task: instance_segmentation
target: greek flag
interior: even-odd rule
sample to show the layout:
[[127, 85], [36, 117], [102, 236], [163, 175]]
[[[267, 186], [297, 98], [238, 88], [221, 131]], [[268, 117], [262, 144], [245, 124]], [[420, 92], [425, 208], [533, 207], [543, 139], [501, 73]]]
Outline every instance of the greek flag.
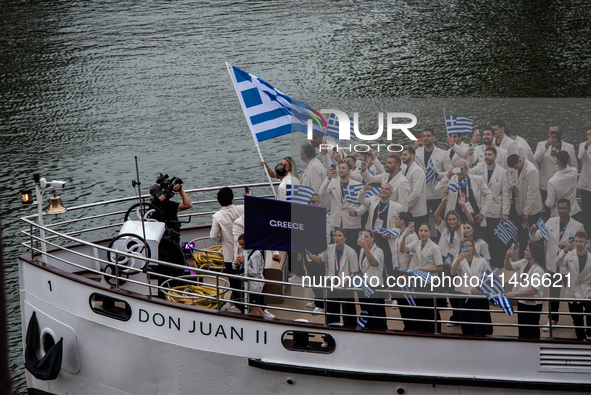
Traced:
[[421, 279], [422, 284], [431, 284], [435, 278], [436, 277], [425, 271], [414, 269], [405, 269], [406, 272], [413, 276]]
[[464, 116], [446, 115], [445, 120], [447, 133], [448, 135], [457, 134], [465, 134], [472, 133], [473, 120]]
[[342, 185], [343, 191], [346, 201], [352, 204], [357, 205], [361, 205], [361, 204], [357, 198], [357, 197], [364, 186], [363, 184], [352, 185], [348, 184], [350, 185]]
[[360, 311], [360, 315], [358, 318], [357, 323], [357, 327], [362, 328], [364, 328], [368, 321], [368, 318], [369, 314], [367, 310], [362, 310]]
[[315, 192], [314, 192], [313, 188], [305, 186], [300, 185], [296, 185], [286, 184], [286, 200], [295, 203], [307, 205], [310, 199]]
[[493, 234], [506, 245], [512, 241], [516, 242], [517, 240], [518, 230], [514, 224], [510, 220], [506, 220], [501, 222], [497, 225], [493, 231]]
[[376, 187], [368, 189], [365, 195], [366, 198], [370, 198], [379, 194], [380, 190], [381, 189]]
[[356, 274], [352, 276], [351, 277], [351, 282], [354, 283], [354, 281], [359, 281], [357, 282], [361, 284], [361, 287], [364, 293], [365, 297], [369, 298], [371, 296], [375, 293], [375, 289], [374, 289], [369, 285], [367, 283], [364, 279], [364, 278]]
[[400, 232], [394, 230], [390, 230], [382, 228], [372, 228], [371, 230], [376, 233], [382, 236], [390, 236], [394, 237], [398, 236]]
[[469, 180], [469, 179], [467, 176], [465, 179], [457, 183], [452, 183], [448, 184], [447, 188], [451, 191], [454, 192], [456, 192], [464, 187], [468, 184]]
[[[339, 139], [339, 123], [338, 118], [334, 113], [330, 113], [328, 118], [327, 127], [327, 135], [337, 139]], [[353, 119], [350, 119], [350, 131], [352, 137], [354, 134], [354, 124]]]
[[497, 276], [489, 270], [487, 269], [484, 273], [480, 281], [480, 283], [476, 288], [483, 294], [496, 306], [502, 308], [507, 315], [511, 316], [514, 312], [513, 307], [509, 299], [505, 294], [503, 286], [501, 282]]
[[548, 233], [547, 228], [544, 221], [542, 217], [541, 216], [537, 222], [537, 227], [545, 241], [548, 241]]
[[307, 133], [307, 123], [309, 119], [313, 120], [313, 130], [318, 133], [324, 133], [327, 128], [323, 117], [309, 105], [303, 102], [295, 100], [284, 94], [265, 81], [238, 68], [226, 63], [244, 113], [255, 141], [259, 142], [287, 134], [295, 131]]
[[[410, 295], [404, 294], [404, 296], [409, 306], [417, 306], [416, 303], [416, 301], [414, 295]], [[405, 285], [403, 286], [399, 286], [399, 289], [404, 292], [414, 292], [414, 288], [412, 288], [412, 289]]]
[[429, 183], [435, 183], [437, 178], [435, 172], [433, 163], [430, 159], [427, 167], [425, 171], [426, 182]]

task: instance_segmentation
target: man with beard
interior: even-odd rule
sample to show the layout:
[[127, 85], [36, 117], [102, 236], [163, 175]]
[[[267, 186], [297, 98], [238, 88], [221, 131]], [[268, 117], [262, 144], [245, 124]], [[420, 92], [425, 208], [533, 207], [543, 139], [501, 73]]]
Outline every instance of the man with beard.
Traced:
[[507, 247], [494, 235], [493, 231], [500, 222], [508, 219], [511, 204], [510, 179], [509, 172], [503, 168], [498, 164], [497, 151], [494, 147], [487, 147], [484, 153], [484, 163], [480, 163], [469, 170], [469, 174], [475, 174], [481, 176], [490, 190], [492, 195], [492, 200], [488, 208], [488, 212], [486, 218], [486, 226], [483, 230], [483, 235], [489, 244], [491, 253], [491, 262], [493, 267], [502, 268], [504, 261], [504, 257]]
[[469, 146], [463, 142], [461, 134], [452, 134], [447, 136], [447, 140], [450, 147], [446, 152], [451, 162], [452, 167], [453, 165], [454, 167], [458, 160], [463, 159], [467, 157], [469, 153]]
[[[493, 129], [488, 127], [482, 131], [482, 138], [483, 144], [479, 145], [474, 148], [474, 153], [467, 158], [470, 166], [485, 163], [485, 152], [487, 148], [495, 148], [494, 144]], [[496, 147], [496, 164], [507, 170], [506, 159], [508, 155], [507, 151], [503, 148], [500, 147]], [[473, 137], [473, 143], [476, 139]]]
[[[367, 191], [371, 188], [371, 184], [367, 184], [358, 196], [358, 200], [368, 209], [369, 215], [366, 228], [372, 229], [385, 229], [390, 230], [395, 228], [395, 220], [398, 214], [404, 211], [402, 206], [396, 202], [391, 200], [393, 190], [390, 184], [384, 183], [380, 190], [379, 195], [368, 198], [365, 197]], [[385, 270], [388, 276], [393, 276], [392, 259], [392, 249], [394, 240], [392, 236], [385, 236], [379, 233], [379, 231], [375, 231], [375, 242], [382, 250], [384, 254]]]
[[408, 199], [408, 207], [407, 211], [411, 213], [418, 224], [425, 223], [428, 221], [428, 216], [426, 196], [426, 180], [425, 173], [421, 167], [415, 162], [415, 150], [411, 147], [406, 147], [402, 152], [402, 159], [406, 167], [404, 174], [408, 181], [410, 187], [410, 191]]
[[387, 184], [391, 185], [393, 192], [390, 199], [399, 203], [405, 211], [408, 207], [409, 187], [408, 181], [401, 171], [401, 160], [397, 155], [390, 154], [387, 159], [385, 167], [385, 173], [374, 175], [373, 176], [366, 171], [366, 161], [362, 161], [362, 168], [361, 175], [367, 184], [380, 183], [380, 185]]
[[331, 206], [330, 223], [336, 228], [340, 228], [346, 231], [347, 244], [351, 247], [358, 253], [360, 248], [357, 244], [357, 236], [362, 229], [361, 222], [361, 215], [367, 210], [363, 205], [351, 203], [347, 196], [345, 189], [357, 185], [362, 185], [358, 182], [350, 179], [351, 167], [346, 161], [340, 161], [338, 168], [338, 177], [336, 177], [336, 170], [330, 169], [326, 178], [320, 187], [319, 196], [329, 197]]
[[415, 141], [415, 162], [425, 171], [431, 162], [435, 175], [435, 182], [427, 182], [426, 187], [427, 207], [433, 214], [444, 196], [442, 192], [437, 191], [435, 187], [438, 181], [442, 179], [452, 166], [450, 159], [445, 150], [435, 146], [435, 133], [433, 129], [428, 128], [423, 131], [423, 139]]
[[[492, 201], [492, 194], [483, 177], [476, 175], [468, 178], [468, 166], [466, 161], [462, 159], [457, 162], [456, 166], [449, 171], [436, 187], [439, 191], [443, 192], [449, 189], [446, 212], [454, 210], [460, 215], [462, 222], [470, 219], [467, 214], [463, 209], [459, 198], [461, 194], [465, 199], [465, 206], [473, 218], [474, 222], [482, 226], [486, 225], [485, 217], [489, 215], [488, 210]], [[458, 188], [451, 187], [452, 184]]]

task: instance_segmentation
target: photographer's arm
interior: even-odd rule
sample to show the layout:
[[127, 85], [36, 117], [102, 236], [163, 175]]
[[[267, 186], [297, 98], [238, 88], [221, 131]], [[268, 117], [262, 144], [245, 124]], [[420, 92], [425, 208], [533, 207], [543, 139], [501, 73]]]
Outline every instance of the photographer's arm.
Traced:
[[181, 187], [178, 191], [178, 192], [181, 196], [182, 200], [178, 207], [178, 212], [179, 212], [192, 208], [192, 203], [190, 199], [186, 193]]

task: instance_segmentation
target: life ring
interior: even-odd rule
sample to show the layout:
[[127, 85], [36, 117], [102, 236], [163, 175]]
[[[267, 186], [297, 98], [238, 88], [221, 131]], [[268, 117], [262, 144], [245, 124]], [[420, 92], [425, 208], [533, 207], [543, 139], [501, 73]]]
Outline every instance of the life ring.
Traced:
[[[63, 336], [58, 342], [53, 344], [46, 349], [41, 344], [39, 325], [35, 314], [37, 313], [33, 312], [27, 327], [25, 355], [25, 367], [36, 379], [47, 381], [56, 379], [61, 369], [63, 350]], [[46, 352], [40, 359], [38, 356], [38, 350]]]

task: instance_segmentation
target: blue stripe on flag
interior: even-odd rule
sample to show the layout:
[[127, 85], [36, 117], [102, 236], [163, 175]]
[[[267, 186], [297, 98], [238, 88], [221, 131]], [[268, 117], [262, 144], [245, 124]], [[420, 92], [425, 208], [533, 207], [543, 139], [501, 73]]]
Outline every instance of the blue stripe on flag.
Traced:
[[548, 233], [546, 225], [542, 217], [540, 217], [537, 223], [537, 226], [541, 234], [545, 241], [548, 241]]
[[372, 198], [370, 197], [376, 196], [379, 194], [380, 190], [380, 188], [374, 187], [375, 188], [370, 188], [366, 193], [365, 197], [368, 198]]
[[282, 117], [283, 116], [290, 116], [290, 114], [287, 110], [283, 108], [279, 108], [274, 110], [252, 116], [250, 118], [252, 124], [255, 125]]
[[358, 317], [357, 323], [357, 327], [362, 328], [364, 328], [368, 321], [367, 315], [368, 317], [369, 315], [368, 311], [364, 310], [361, 310], [360, 313], [360, 317]]
[[430, 159], [427, 167], [425, 171], [426, 181], [428, 183], [433, 183], [433, 185], [436, 181], [436, 177], [433, 163]]
[[513, 307], [508, 297], [505, 295], [503, 286], [499, 278], [493, 273], [487, 269], [481, 278], [480, 283], [476, 288], [483, 294], [496, 306], [501, 308], [504, 312], [510, 316], [514, 313]]
[[455, 134], [463, 134], [472, 133], [473, 120], [464, 116], [446, 115], [445, 117], [446, 129], [448, 135]]
[[265, 81], [233, 66], [229, 66], [233, 77], [233, 82], [239, 97], [252, 134], [255, 140], [259, 142], [296, 131], [298, 132], [307, 133], [307, 122], [312, 119], [313, 133], [324, 133], [325, 127], [321, 119], [321, 126], [315, 120], [319, 118], [311, 106], [303, 102], [295, 100], [284, 94]]
[[395, 237], [400, 233], [394, 230], [390, 230], [382, 228], [372, 228], [371, 230], [376, 233], [381, 235], [382, 236], [390, 236]]
[[457, 183], [452, 183], [448, 184], [447, 188], [451, 191], [454, 192], [456, 192], [460, 189], [464, 187], [468, 184], [469, 180], [469, 179], [467, 176], [465, 179]]
[[511, 241], [517, 242], [518, 231], [515, 225], [511, 221], [507, 219], [497, 225], [493, 231], [493, 234], [506, 245]]
[[344, 185], [342, 186], [344, 195], [347, 202], [357, 205], [361, 205], [357, 198], [358, 194], [362, 190], [364, 186], [361, 184], [357, 184], [359, 185]]
[[313, 188], [305, 186], [288, 184], [286, 187], [286, 200], [294, 203], [308, 205], [309, 200], [315, 192], [314, 192]]
[[[404, 296], [409, 306], [417, 306], [416, 303], [416, 301], [414, 295], [410, 295], [404, 294]], [[399, 286], [399, 289], [404, 292], [414, 292], [414, 288], [412, 288], [412, 289], [405, 285], [403, 286]]]

